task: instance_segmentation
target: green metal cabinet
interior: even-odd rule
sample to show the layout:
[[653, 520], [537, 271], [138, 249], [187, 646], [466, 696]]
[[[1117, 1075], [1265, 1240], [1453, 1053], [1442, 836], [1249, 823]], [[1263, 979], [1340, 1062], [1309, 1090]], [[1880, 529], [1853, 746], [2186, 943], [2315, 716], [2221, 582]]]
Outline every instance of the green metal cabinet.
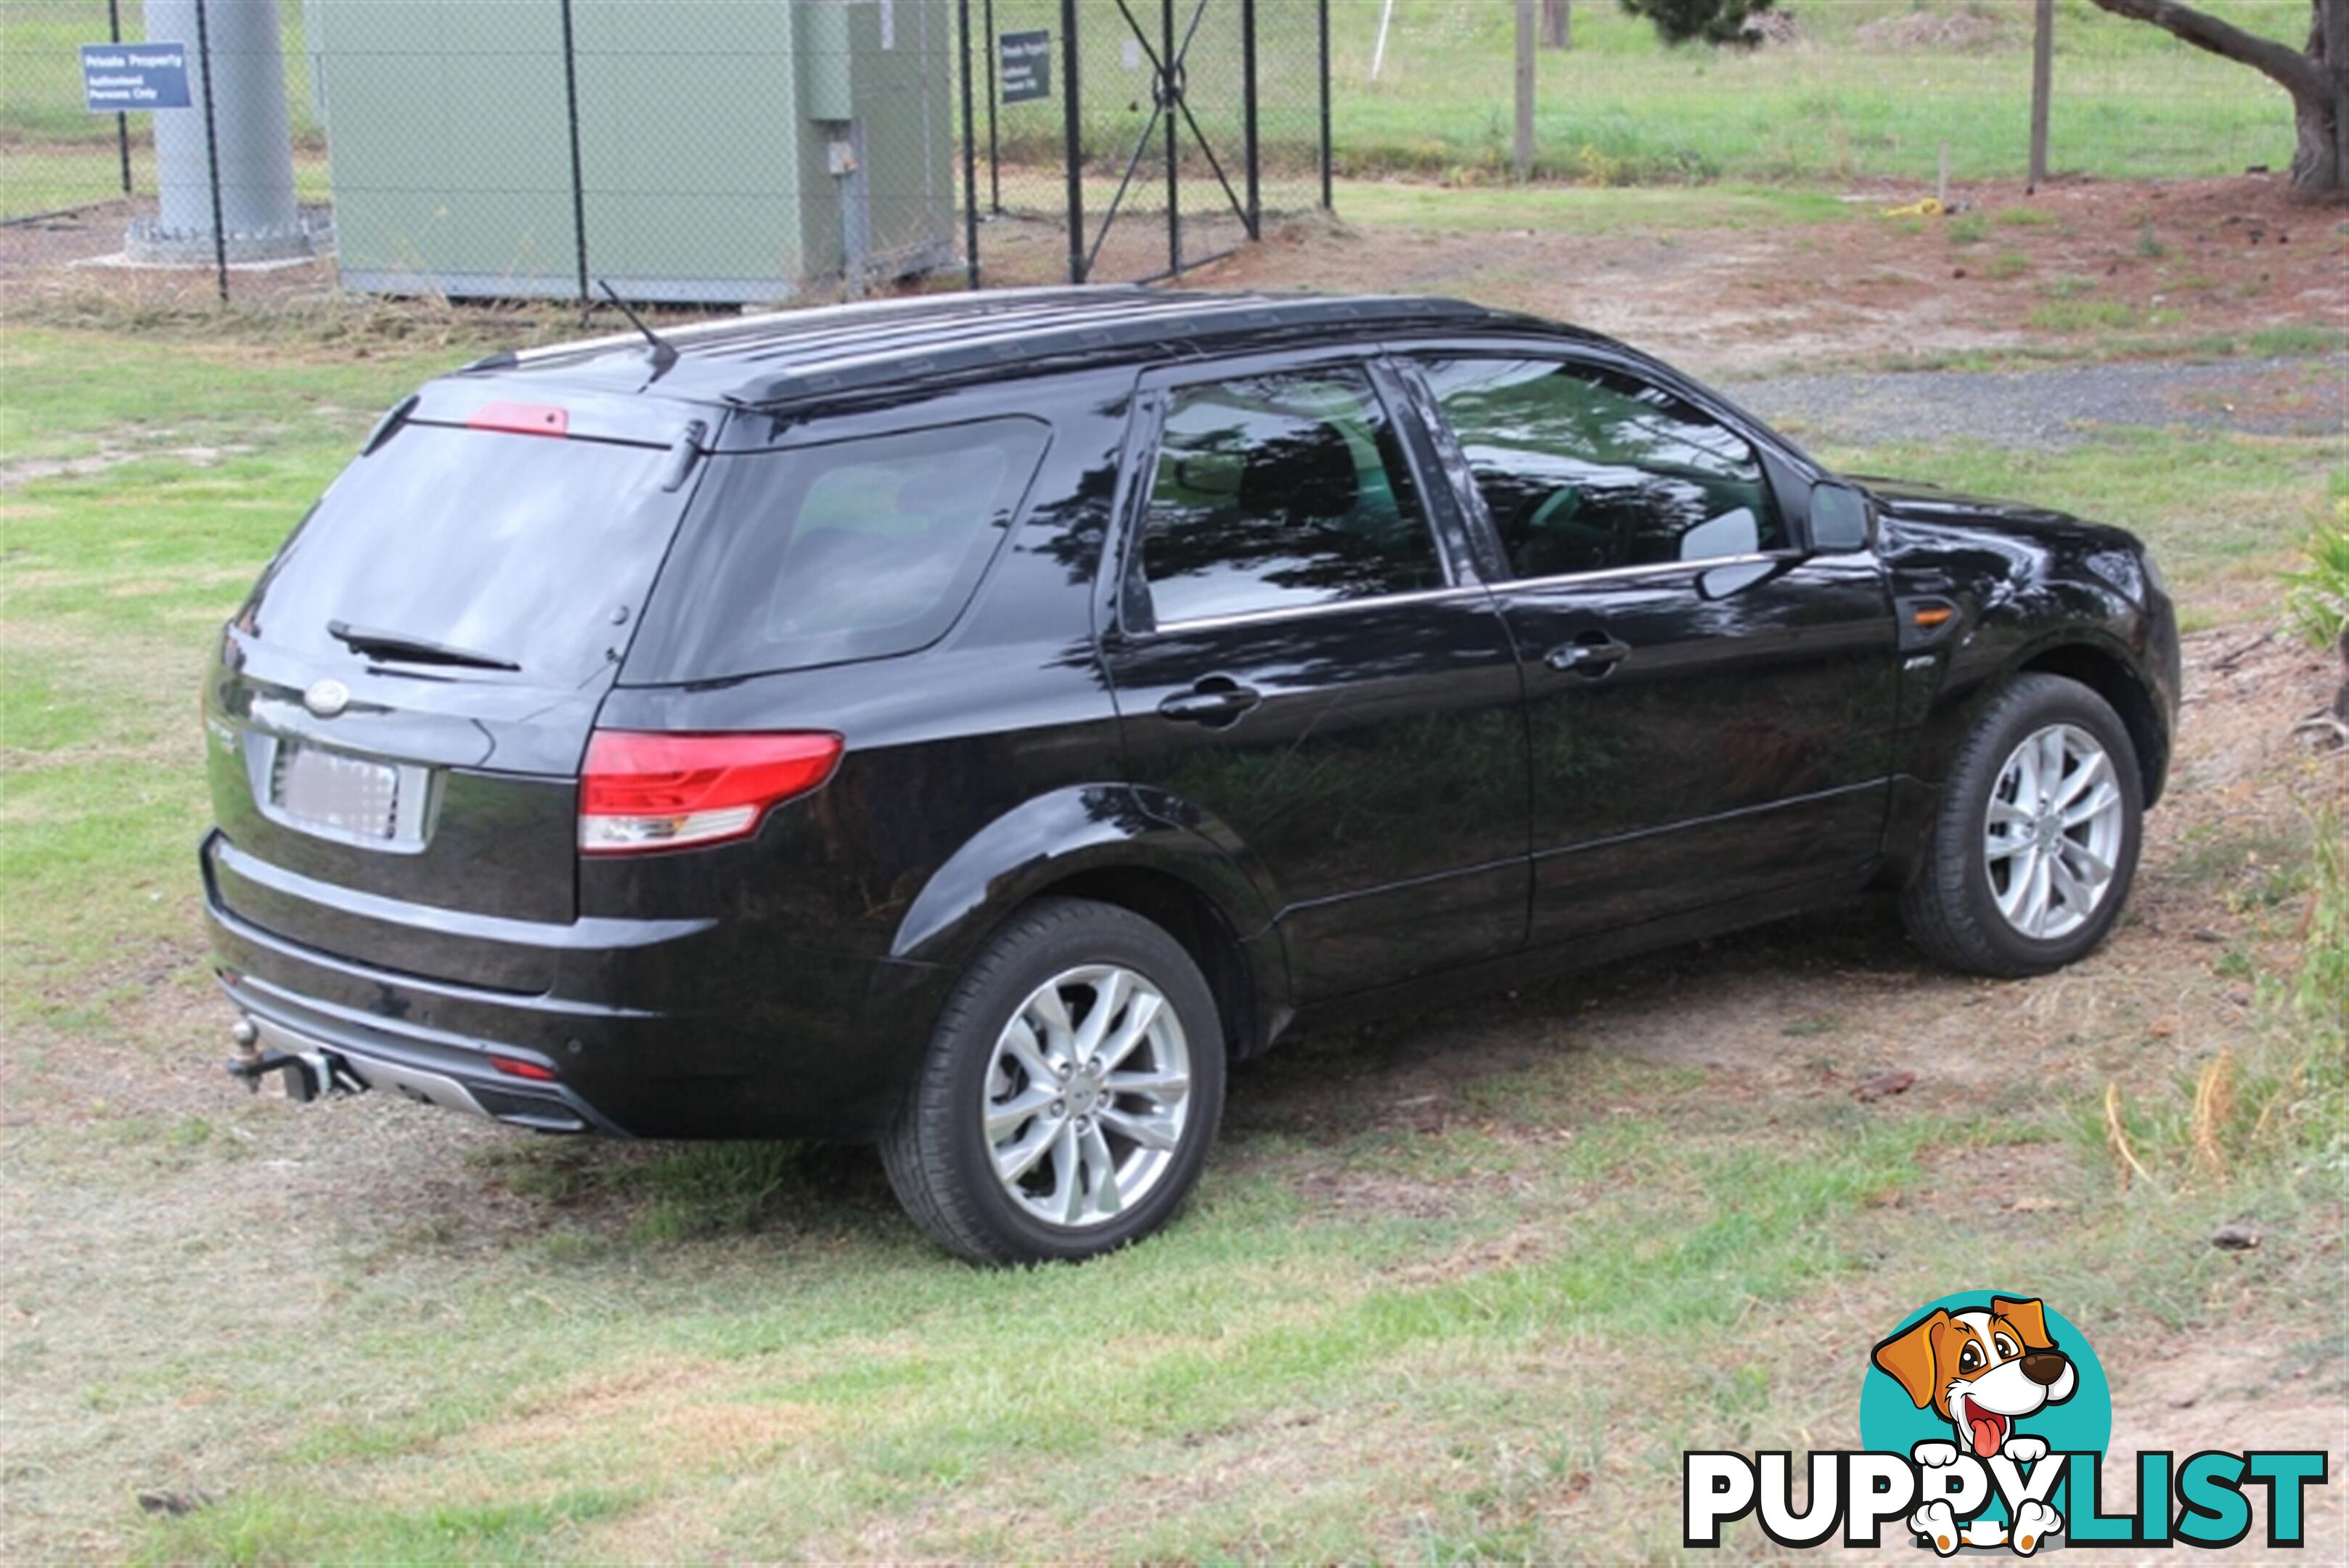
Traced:
[[575, 0], [570, 7], [580, 176], [575, 206], [562, 0], [306, 0], [310, 47], [326, 117], [342, 284], [352, 290], [470, 297], [576, 296], [584, 231], [586, 275], [634, 299], [682, 302], [764, 301], [955, 265], [954, 11], [940, 0]]

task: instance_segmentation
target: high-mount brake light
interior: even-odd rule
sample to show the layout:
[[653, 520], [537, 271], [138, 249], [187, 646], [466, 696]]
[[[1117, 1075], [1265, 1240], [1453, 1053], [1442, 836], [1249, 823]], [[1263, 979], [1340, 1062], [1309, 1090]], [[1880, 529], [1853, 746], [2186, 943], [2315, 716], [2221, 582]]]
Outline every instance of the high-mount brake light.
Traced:
[[512, 402], [488, 402], [474, 411], [467, 420], [468, 429], [560, 438], [567, 435], [568, 410], [558, 407]]
[[817, 789], [831, 777], [843, 748], [840, 735], [822, 732], [662, 733], [608, 730], [596, 732], [590, 741], [580, 791], [579, 847], [586, 855], [628, 854], [720, 842], [753, 834], [771, 806]]

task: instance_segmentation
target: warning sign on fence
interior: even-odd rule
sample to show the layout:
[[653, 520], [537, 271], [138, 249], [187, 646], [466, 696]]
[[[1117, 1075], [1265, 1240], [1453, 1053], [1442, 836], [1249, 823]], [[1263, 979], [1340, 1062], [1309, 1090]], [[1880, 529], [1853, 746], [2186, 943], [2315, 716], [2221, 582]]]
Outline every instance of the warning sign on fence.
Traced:
[[114, 113], [186, 108], [191, 104], [186, 47], [165, 43], [120, 44], [112, 43], [81, 46], [86, 109], [91, 112]]
[[1002, 33], [999, 41], [1001, 103], [1009, 104], [1045, 99], [1050, 96], [1050, 35], [1048, 29]]

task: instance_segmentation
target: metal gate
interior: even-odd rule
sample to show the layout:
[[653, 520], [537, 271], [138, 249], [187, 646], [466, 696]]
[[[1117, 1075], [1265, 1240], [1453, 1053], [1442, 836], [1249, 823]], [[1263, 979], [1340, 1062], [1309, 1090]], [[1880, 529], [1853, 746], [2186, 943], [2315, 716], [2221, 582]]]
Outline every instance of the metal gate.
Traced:
[[1216, 259], [1264, 234], [1267, 220], [1330, 206], [1329, 0], [963, 0], [966, 240], [973, 286], [1048, 281], [1153, 281]]

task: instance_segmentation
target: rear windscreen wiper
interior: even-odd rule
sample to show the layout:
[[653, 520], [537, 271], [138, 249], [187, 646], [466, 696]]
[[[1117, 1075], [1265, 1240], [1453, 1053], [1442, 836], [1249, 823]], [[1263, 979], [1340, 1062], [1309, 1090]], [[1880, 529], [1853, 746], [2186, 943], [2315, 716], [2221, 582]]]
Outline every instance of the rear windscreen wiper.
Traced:
[[327, 622], [327, 632], [357, 652], [392, 660], [506, 670], [520, 670], [517, 663], [402, 634], [354, 626], [339, 619]]

